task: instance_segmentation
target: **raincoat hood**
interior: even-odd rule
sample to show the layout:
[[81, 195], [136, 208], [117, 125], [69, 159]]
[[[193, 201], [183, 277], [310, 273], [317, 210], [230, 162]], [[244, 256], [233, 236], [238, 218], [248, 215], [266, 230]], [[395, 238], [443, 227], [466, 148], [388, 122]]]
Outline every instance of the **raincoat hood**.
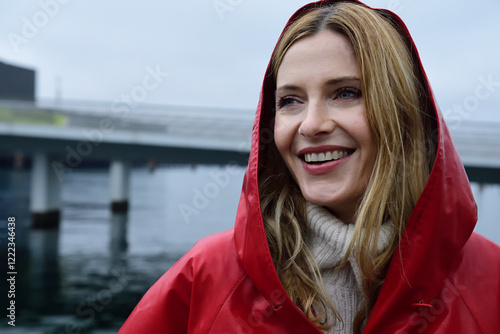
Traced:
[[[436, 298], [443, 286], [443, 282], [451, 270], [455, 259], [471, 235], [477, 220], [477, 210], [465, 170], [452, 141], [448, 130], [435, 100], [416, 48], [408, 30], [402, 20], [395, 14], [387, 10], [379, 9], [381, 13], [395, 23], [399, 28], [401, 33], [410, 45], [424, 79], [437, 122], [438, 138], [436, 158], [429, 179], [407, 223], [403, 237], [391, 263], [384, 285], [378, 298], [384, 303], [377, 303], [370, 316], [377, 319], [377, 324], [367, 323], [366, 330], [376, 329], [383, 325], [392, 323], [399, 317], [407, 319], [415, 309], [412, 304], [428, 304]], [[258, 168], [264, 140], [270, 136], [265, 132], [274, 102], [274, 86], [270, 83], [271, 71], [270, 63], [266, 72], [255, 119], [252, 136], [252, 143], [248, 167], [244, 179], [243, 191], [238, 210], [238, 216], [235, 227], [235, 237], [236, 247], [243, 266], [259, 290], [265, 295], [269, 295], [281, 287], [269, 250], [261, 214], [258, 183]], [[286, 27], [313, 8], [329, 5], [338, 1], [327, 0], [308, 4], [297, 11], [289, 20]], [[297, 311], [296, 317], [287, 318], [298, 330], [307, 323], [302, 312]], [[291, 300], [287, 299], [284, 304], [290, 308], [294, 307]]]

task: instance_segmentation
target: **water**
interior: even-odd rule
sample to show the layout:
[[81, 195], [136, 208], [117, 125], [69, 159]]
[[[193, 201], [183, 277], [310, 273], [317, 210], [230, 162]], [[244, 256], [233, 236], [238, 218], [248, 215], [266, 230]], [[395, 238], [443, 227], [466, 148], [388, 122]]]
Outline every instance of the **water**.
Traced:
[[[16, 217], [16, 264], [18, 274], [16, 280], [16, 328], [7, 326], [8, 319], [2, 314], [0, 333], [115, 333], [146, 290], [183, 254], [199, 239], [209, 234], [225, 230], [233, 226], [245, 168], [205, 167], [161, 167], [152, 172], [145, 168], [133, 169], [131, 180], [131, 199], [129, 215], [112, 215], [109, 209], [109, 194], [108, 171], [103, 169], [79, 170], [65, 176], [62, 186], [62, 217], [59, 231], [29, 230], [29, 191], [30, 175], [28, 171], [0, 171], [0, 217], [1, 250], [5, 252], [6, 219], [10, 216]], [[198, 193], [203, 194], [205, 202], [192, 204]], [[191, 215], [182, 214], [180, 208], [194, 208]], [[2, 263], [8, 263], [3, 255]], [[7, 291], [2, 285], [0, 292]]]
[[[16, 328], [9, 327], [4, 314], [0, 323], [0, 333], [49, 334], [76, 333], [107, 334], [115, 333], [146, 290], [184, 253], [199, 239], [209, 234], [233, 227], [244, 172], [244, 168], [208, 166], [188, 167], [171, 167], [163, 166], [151, 172], [146, 168], [135, 168], [132, 173], [130, 210], [128, 215], [112, 215], [109, 210], [108, 169], [82, 169], [66, 175], [62, 185], [62, 219], [59, 231], [29, 230], [29, 171], [0, 170], [0, 220], [1, 250], [5, 253], [6, 217], [16, 216], [16, 264], [18, 273], [16, 283]], [[473, 185], [473, 191], [479, 205], [480, 222], [475, 230], [500, 244], [500, 205], [500, 185]], [[1, 286], [1, 295], [8, 289]], [[3, 253], [2, 263], [8, 263]]]

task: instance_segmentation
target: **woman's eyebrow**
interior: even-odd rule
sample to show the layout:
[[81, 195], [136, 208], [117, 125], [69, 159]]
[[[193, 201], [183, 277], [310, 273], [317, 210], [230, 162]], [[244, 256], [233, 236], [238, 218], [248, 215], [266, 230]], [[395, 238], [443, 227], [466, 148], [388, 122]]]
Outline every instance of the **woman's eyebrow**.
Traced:
[[287, 85], [280, 86], [280, 87], [276, 89], [275, 94], [277, 94], [281, 91], [297, 91], [302, 89], [298, 86], [290, 84], [285, 84]]
[[[337, 85], [341, 83], [354, 81], [359, 83], [361, 81], [359, 77], [355, 76], [341, 76], [343, 77], [333, 78], [328, 80], [325, 85], [328, 86], [332, 86]], [[298, 86], [293, 84], [286, 84], [277, 88], [275, 93], [277, 94], [282, 91], [297, 91], [302, 89]]]
[[330, 86], [345, 82], [354, 81], [360, 82], [360, 78], [356, 76], [342, 76], [344, 77], [335, 78], [331, 79], [326, 82], [326, 85]]

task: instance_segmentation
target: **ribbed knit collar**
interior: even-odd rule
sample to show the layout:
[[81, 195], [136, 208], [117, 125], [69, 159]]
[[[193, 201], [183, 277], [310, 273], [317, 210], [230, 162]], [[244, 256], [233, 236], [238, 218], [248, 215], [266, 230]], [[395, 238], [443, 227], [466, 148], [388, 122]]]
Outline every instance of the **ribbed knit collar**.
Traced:
[[[321, 271], [333, 269], [337, 267], [343, 260], [347, 252], [349, 245], [352, 241], [355, 227], [354, 224], [346, 224], [330, 213], [326, 208], [312, 204], [307, 201], [308, 233], [307, 244], [311, 252]], [[386, 249], [394, 232], [394, 228], [392, 222], [387, 222], [382, 225], [378, 241], [377, 250], [379, 253]], [[351, 253], [348, 259], [356, 277], [356, 280], [359, 286], [362, 280], [361, 272], [357, 262]]]

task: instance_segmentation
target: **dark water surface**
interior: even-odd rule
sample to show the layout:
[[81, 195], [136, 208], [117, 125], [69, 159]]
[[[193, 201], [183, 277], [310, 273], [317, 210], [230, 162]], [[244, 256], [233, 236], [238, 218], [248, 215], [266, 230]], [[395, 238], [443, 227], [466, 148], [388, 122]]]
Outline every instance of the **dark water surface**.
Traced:
[[[0, 170], [0, 246], [2, 258], [2, 275], [7, 273], [6, 245], [7, 217], [16, 217], [16, 327], [7, 326], [7, 278], [3, 276], [0, 288], [2, 316], [0, 333], [46, 334], [79, 333], [107, 334], [116, 332], [146, 290], [183, 254], [199, 239], [209, 234], [233, 227], [244, 172], [244, 168], [199, 166], [195, 167], [161, 167], [152, 172], [145, 168], [134, 168], [131, 180], [131, 205], [128, 215], [112, 215], [109, 209], [108, 169], [78, 170], [65, 175], [62, 185], [62, 220], [59, 230], [42, 231], [30, 229], [29, 199], [30, 171]], [[472, 185], [481, 212], [477, 231], [500, 244], [500, 187]]]
[[[59, 230], [30, 230], [29, 199], [30, 172], [26, 171], [0, 170], [0, 232], [3, 269], [7, 266], [6, 251], [7, 217], [16, 217], [16, 327], [7, 326], [6, 310], [2, 312], [0, 333], [115, 333], [146, 290], [183, 254], [199, 239], [209, 234], [233, 227], [244, 168], [210, 167], [161, 167], [152, 172], [145, 168], [137, 168], [133, 170], [131, 181], [131, 205], [128, 215], [112, 215], [109, 209], [109, 192], [108, 173], [107, 169], [81, 170], [65, 175], [62, 185], [62, 220]], [[6, 309], [8, 287], [1, 284], [2, 310]], [[2, 276], [7, 272], [2, 269]]]

